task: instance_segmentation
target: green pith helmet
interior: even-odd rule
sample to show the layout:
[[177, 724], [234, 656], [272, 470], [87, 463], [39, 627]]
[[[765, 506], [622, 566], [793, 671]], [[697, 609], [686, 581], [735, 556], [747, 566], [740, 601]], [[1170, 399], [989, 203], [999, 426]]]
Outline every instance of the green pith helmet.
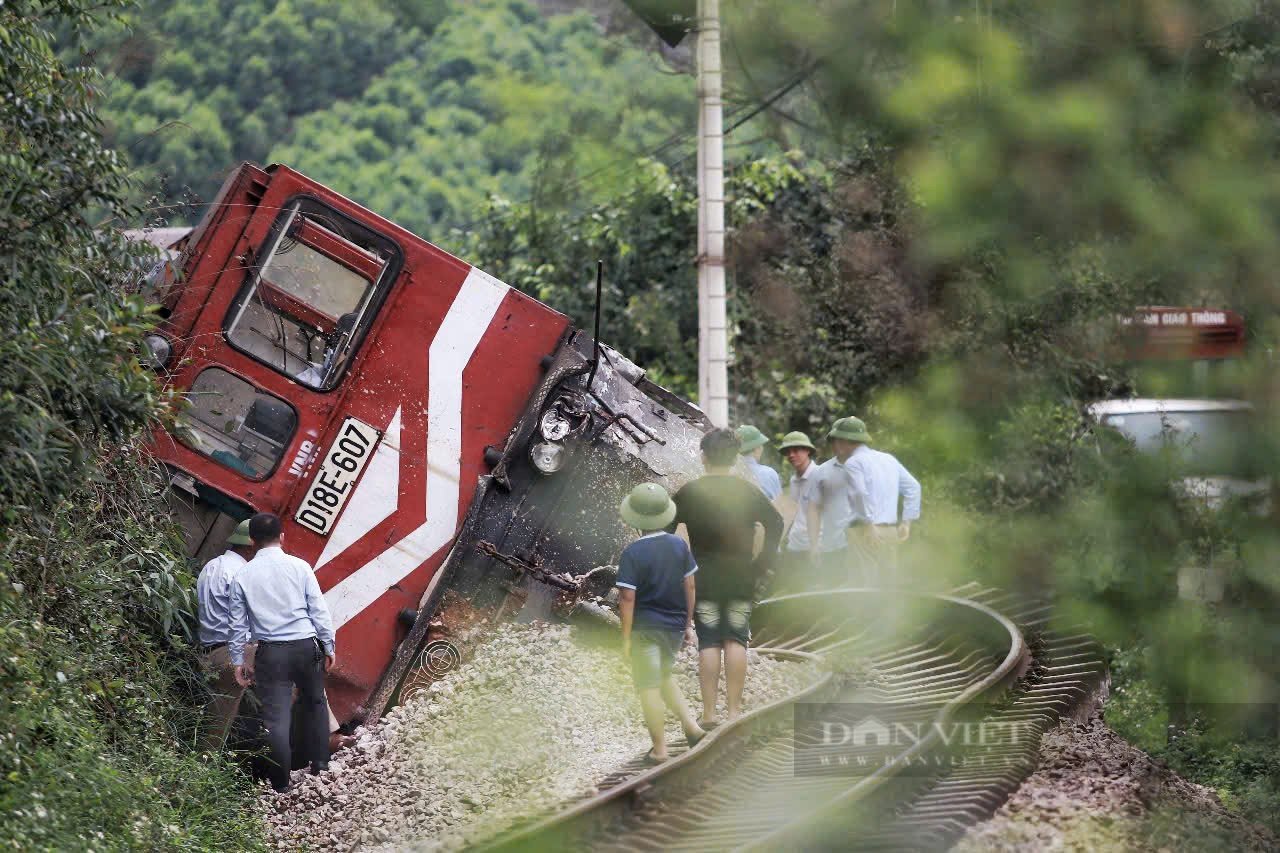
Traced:
[[806, 433], [799, 431], [794, 431], [785, 435], [778, 448], [780, 452], [794, 447], [805, 448], [816, 452], [816, 448], [812, 443]]
[[245, 519], [239, 523], [227, 541], [228, 546], [249, 546], [252, 544], [249, 532], [249, 520]]
[[620, 508], [620, 514], [625, 523], [644, 531], [666, 528], [675, 517], [677, 509], [666, 490], [656, 483], [644, 483], [635, 487], [623, 501]]
[[863, 421], [855, 417], [846, 417], [837, 420], [828, 434], [828, 439], [840, 439], [868, 444], [872, 441]]
[[739, 453], [744, 454], [763, 446], [769, 442], [766, 436], [756, 427], [752, 425], [741, 425], [736, 430], [736, 436], [739, 442]]

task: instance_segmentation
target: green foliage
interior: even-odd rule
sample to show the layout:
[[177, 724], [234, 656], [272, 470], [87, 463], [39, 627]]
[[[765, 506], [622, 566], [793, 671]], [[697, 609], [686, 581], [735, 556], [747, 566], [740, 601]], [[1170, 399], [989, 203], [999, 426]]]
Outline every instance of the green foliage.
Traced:
[[126, 18], [128, 28], [101, 32], [93, 43], [99, 65], [112, 76], [106, 113], [112, 143], [126, 154], [148, 186], [161, 182], [165, 201], [181, 205], [189, 188], [201, 199], [210, 201], [224, 174], [239, 160], [287, 163], [428, 238], [483, 216], [487, 195], [537, 196], [552, 171], [595, 178], [577, 181], [564, 202], [612, 190], [612, 165], [667, 138], [694, 114], [689, 79], [659, 72], [650, 56], [634, 45], [604, 38], [588, 13], [544, 16], [528, 0], [480, 0], [464, 3], [435, 0], [384, 0], [358, 4], [333, 0], [190, 0], [177, 4], [146, 0]]
[[[1094, 4], [919, 0], [889, 4], [832, 3], [827, 15], [799, 16], [789, 3], [755, 3], [735, 32], [754, 67], [793, 67], [813, 56], [824, 57], [814, 88], [834, 124], [870, 138], [885, 198], [903, 197], [890, 234], [917, 289], [925, 327], [924, 368], [880, 379], [867, 401], [868, 420], [925, 480], [927, 530], [919, 570], [937, 578], [982, 576], [1015, 589], [1054, 592], [1064, 622], [1085, 621], [1115, 645], [1150, 647], [1141, 678], [1117, 695], [1119, 726], [1154, 750], [1146, 702], [1177, 698], [1240, 707], [1276, 701], [1280, 611], [1275, 517], [1232, 506], [1212, 509], [1186, 495], [1185, 470], [1172, 456], [1143, 456], [1116, 446], [1082, 417], [1085, 404], [1099, 397], [1168, 392], [1173, 386], [1113, 362], [1114, 318], [1146, 303], [1218, 305], [1243, 311], [1257, 342], [1275, 341], [1280, 181], [1274, 169], [1278, 102], [1277, 6], [1230, 1]], [[1156, 749], [1194, 778], [1221, 786], [1259, 818], [1275, 813], [1274, 741], [1229, 726], [1185, 736], [1174, 751]], [[1274, 368], [1258, 349], [1224, 385], [1200, 387], [1198, 395], [1240, 394], [1258, 407], [1258, 426], [1239, 442], [1251, 477], [1280, 482]], [[1179, 581], [1217, 575], [1224, 588], [1221, 602], [1179, 595]]]
[[101, 55], [100, 66], [112, 71], [105, 114], [111, 130], [110, 140], [142, 168], [142, 178], [175, 180], [173, 200], [185, 184], [210, 199], [224, 175], [240, 159], [262, 159], [270, 146], [287, 135], [296, 117], [360, 95], [369, 82], [414, 45], [418, 32], [401, 26], [395, 14], [381, 5], [332, 2], [328, 0], [287, 0], [277, 3], [242, 3], [226, 0], [140, 5], [124, 17], [123, 26], [97, 32], [88, 48]]
[[602, 337], [640, 364], [656, 366], [652, 376], [679, 393], [689, 394], [696, 385], [696, 300], [688, 258], [692, 255], [694, 235], [691, 226], [696, 216], [696, 198], [688, 174], [673, 174], [658, 163], [639, 163], [630, 187], [617, 202], [580, 213], [494, 199], [481, 222], [466, 233], [453, 233], [461, 254], [472, 259], [498, 277], [552, 305], [585, 327], [593, 317], [595, 261], [603, 258], [606, 267]]
[[160, 849], [219, 850], [256, 848], [260, 828], [248, 779], [222, 757], [201, 755], [192, 750], [202, 682], [191, 637], [193, 580], [186, 570], [181, 539], [163, 501], [165, 478], [133, 445], [103, 445], [91, 479], [68, 494], [48, 517], [27, 517], [8, 526], [0, 563], [0, 729], [4, 731], [0, 767], [0, 845], [21, 849]]
[[[544, 17], [529, 3], [487, 1], [455, 5], [424, 44], [398, 61], [367, 88], [358, 102], [338, 103], [299, 120], [287, 144], [275, 146], [269, 156], [336, 186], [376, 211], [431, 238], [448, 226], [465, 226], [483, 215], [488, 194], [536, 198], [542, 205], [562, 205], [612, 190], [609, 168], [626, 152], [649, 148], [683, 127], [693, 108], [688, 79], [658, 73], [649, 57], [635, 46], [604, 40], [588, 14]], [[556, 173], [572, 174], [573, 180], [557, 183], [558, 197], [546, 198], [547, 176]]]
[[820, 437], [838, 416], [863, 408], [873, 390], [890, 387], [917, 368], [923, 356], [925, 286], [903, 266], [904, 237], [899, 227], [903, 201], [879, 167], [874, 150], [866, 145], [830, 169], [794, 156], [786, 161], [760, 160], [733, 172], [732, 263], [736, 332], [733, 365], [740, 397], [739, 416], [773, 423], [775, 434], [799, 428]]
[[[1149, 303], [1216, 304], [1244, 311], [1260, 344], [1280, 340], [1272, 275], [1279, 262], [1280, 178], [1274, 168], [1280, 21], [1273, 5], [1226, 0], [1098, 4], [903, 0], [890, 4], [834, 2], [804, 16], [788, 1], [735, 8], [732, 45], [759, 79], [785, 79], [822, 57], [800, 114], [834, 131], [810, 149], [839, 152], [823, 165], [798, 155], [732, 163], [728, 178], [735, 413], [775, 434], [802, 427], [818, 434], [833, 417], [856, 410], [926, 483], [926, 520], [913, 551], [922, 576], [985, 579], [1034, 592], [1056, 590], [1064, 619], [1088, 621], [1112, 643], [1158, 648], [1117, 699], [1117, 725], [1157, 750], [1146, 703], [1195, 689], [1228, 703], [1274, 700], [1280, 644], [1280, 538], [1274, 520], [1234, 508], [1210, 512], [1179, 490], [1176, 459], [1140, 456], [1092, 427], [1082, 407], [1097, 397], [1169, 392], [1173, 385], [1114, 362], [1115, 316]], [[323, 0], [197, 0], [182, 4], [147, 3], [128, 34], [103, 34], [94, 45], [112, 75], [110, 132], [144, 174], [208, 195], [234, 159], [283, 160], [464, 256], [586, 324], [591, 314], [595, 260], [607, 262], [606, 338], [647, 368], [655, 380], [691, 397], [696, 384], [695, 193], [689, 170], [640, 156], [688, 125], [692, 88], [631, 45], [605, 39], [585, 14], [543, 17], [526, 0], [393, 0], [360, 6]], [[1252, 472], [1280, 479], [1279, 408], [1269, 362], [1256, 356], [1235, 370], [1230, 390], [1255, 402], [1261, 422], [1247, 442]], [[1263, 807], [1271, 795], [1252, 743], [1222, 747], [1223, 765], [1194, 734], [1179, 765]], [[1178, 579], [1189, 568], [1220, 573], [1227, 593], [1220, 604], [1179, 598]]]
[[[48, 506], [76, 482], [98, 438], [120, 438], [156, 407], [155, 385], [131, 355], [149, 318], [140, 299], [126, 295], [126, 285], [138, 277], [140, 251], [129, 247], [117, 231], [96, 228], [88, 217], [91, 209], [127, 216], [122, 200], [126, 190], [124, 170], [114, 154], [102, 146], [97, 117], [90, 106], [98, 76], [90, 70], [64, 67], [52, 54], [44, 3], [7, 3], [0, 11], [0, 186], [6, 187], [0, 199], [0, 435], [0, 520], [8, 524], [22, 513]], [[66, 3], [67, 18], [83, 8], [79, 3]]]
[[1144, 647], [1132, 647], [1112, 651], [1109, 669], [1112, 680], [1105, 716], [1108, 725], [1136, 746], [1152, 754], [1163, 748], [1167, 742], [1168, 708], [1163, 693], [1144, 677], [1143, 660], [1147, 653]]
[[[894, 214], [880, 230], [892, 253], [871, 266], [874, 275], [905, 274], [922, 316], [928, 361], [924, 372], [893, 370], [873, 380], [875, 388], [909, 380], [866, 399], [870, 420], [926, 476], [926, 489], [956, 501], [974, 517], [955, 531], [957, 549], [1001, 583], [1060, 589], [1073, 610], [1118, 640], [1137, 636], [1186, 654], [1154, 675], [1171, 689], [1207, 672], [1204, 690], [1224, 689], [1236, 701], [1256, 700], [1272, 680], [1277, 636], [1264, 625], [1280, 614], [1273, 573], [1276, 538], [1270, 520], [1240, 512], [1203, 513], [1174, 486], [1182, 473], [1166, 461], [1113, 451], [1081, 415], [1085, 402], [1132, 392], [1134, 377], [1114, 361], [1115, 317], [1141, 304], [1216, 304], [1243, 310], [1263, 338], [1272, 334], [1280, 184], [1271, 166], [1275, 144], [1266, 83], [1275, 79], [1274, 8], [1234, 2], [1123, 3], [1090, 10], [1064, 0], [1036, 5], [921, 0], [894, 4], [836, 4], [827, 16], [795, 16], [787, 3], [755, 5], [738, 31], [751, 62], [794, 67], [804, 56], [823, 56], [817, 88], [834, 123], [860, 127], [869, 141], [876, 197]], [[1263, 358], [1243, 365], [1235, 381], [1264, 413], [1247, 451], [1256, 475], [1280, 473], [1274, 440], [1274, 390]], [[1208, 565], [1226, 575], [1228, 598], [1209, 616], [1205, 603], [1180, 601], [1175, 588], [1179, 567]], [[836, 272], [847, 297], [868, 299], [869, 289], [854, 267]], [[851, 348], [878, 351], [864, 330]]]
[[[1189, 715], [1170, 714], [1171, 708], [1158, 682], [1152, 679], [1150, 670], [1156, 654], [1151, 647], [1137, 646], [1115, 651], [1112, 656], [1112, 689], [1106, 712], [1107, 723], [1125, 738], [1167, 764], [1176, 771], [1213, 789], [1227, 806], [1251, 820], [1280, 832], [1280, 737], [1275, 730], [1274, 709], [1218, 707], [1193, 708]], [[1245, 710], [1243, 719], [1230, 712]], [[1245, 735], [1250, 723], [1256, 730]], [[1258, 711], [1265, 717], [1261, 726]]]
[[[897, 255], [893, 202], [880, 196], [883, 186], [866, 163], [843, 165], [833, 171], [796, 153], [754, 160], [727, 176], [733, 284], [729, 316], [736, 332], [732, 363], [739, 420], [759, 420], [780, 434], [790, 429], [823, 430], [839, 413], [865, 400], [872, 391], [909, 373], [922, 359], [923, 326], [910, 315], [919, 300], [906, 273], [892, 263]], [[697, 316], [695, 279], [696, 189], [690, 173], [641, 160], [618, 200], [583, 211], [493, 200], [477, 227], [451, 236], [452, 247], [499, 277], [564, 312], [580, 324], [589, 324], [594, 304], [593, 277], [596, 258], [605, 260], [604, 338], [646, 368], [654, 380], [690, 398], [696, 396]]]
[[166, 400], [133, 355], [152, 316], [132, 289], [149, 258], [125, 241], [116, 225], [132, 217], [123, 165], [103, 146], [94, 105], [96, 73], [63, 65], [52, 49], [51, 29], [78, 33], [98, 7], [76, 0], [55, 3], [23, 2], [0, 4], [0, 284], [0, 620], [0, 846], [21, 850], [220, 849], [253, 847], [258, 824], [245, 778], [221, 760], [192, 753], [193, 715], [203, 695], [190, 640], [192, 578], [186, 573], [181, 542], [163, 507], [164, 484], [133, 443], [135, 435], [161, 411]]

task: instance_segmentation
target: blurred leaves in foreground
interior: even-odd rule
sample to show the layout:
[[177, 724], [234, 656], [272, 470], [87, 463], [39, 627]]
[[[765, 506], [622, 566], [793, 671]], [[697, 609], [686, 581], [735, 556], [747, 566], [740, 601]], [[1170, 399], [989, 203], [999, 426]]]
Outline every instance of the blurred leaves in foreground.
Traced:
[[[735, 30], [748, 61], [780, 69], [820, 63], [810, 90], [837, 126], [868, 139], [880, 182], [904, 200], [894, 232], [904, 268], [917, 282], [925, 336], [919, 366], [857, 400], [873, 426], [924, 481], [928, 545], [917, 546], [914, 570], [920, 577], [967, 579], [975, 574], [1002, 585], [1056, 597], [1063, 621], [1085, 620], [1113, 646], [1145, 649], [1139, 677], [1132, 666], [1118, 675], [1157, 696], [1166, 721], [1187, 730], [1171, 747], [1184, 770], [1226, 778], [1254, 818], [1272, 819], [1280, 783], [1274, 763], [1251, 761], [1276, 745], [1275, 735], [1255, 740], [1244, 725], [1260, 715], [1275, 725], [1280, 653], [1280, 456], [1274, 350], [1280, 301], [1280, 173], [1275, 168], [1280, 110], [1280, 6], [1239, 0], [1051, 0], [1034, 4], [997, 0], [898, 0], [892, 3], [827, 2], [813, 15], [794, 15], [795, 3], [765, 1], [750, 5]], [[1090, 421], [1084, 407], [1098, 398], [1173, 394], [1196, 397], [1242, 397], [1253, 404], [1256, 417], [1232, 437], [1235, 461], [1270, 490], [1270, 504], [1229, 499], [1213, 505], [1188, 493], [1196, 469], [1175, 452], [1141, 453]], [[1250, 334], [1250, 353], [1235, 365], [1209, 365], [1189, 392], [1176, 365], [1135, 369], [1116, 352], [1117, 318], [1154, 304], [1224, 307], [1244, 313]], [[876, 299], [874, 290], [854, 285], [845, 293], [850, 306]], [[1210, 773], [1202, 762], [1217, 754], [1238, 756], [1217, 768]], [[1205, 581], [1222, 595], [1185, 594]]]
[[[1111, 3], [918, 0], [805, 3], [760, 1], [726, 10], [726, 29], [744, 63], [765, 80], [817, 65], [805, 87], [845, 152], [838, 162], [817, 162], [797, 154], [734, 165], [729, 174], [736, 417], [778, 435], [799, 427], [819, 434], [835, 416], [855, 410], [925, 483], [925, 518], [913, 547], [912, 572], [934, 584], [980, 579], [1058, 600], [1063, 621], [1085, 620], [1113, 646], [1150, 648], [1141, 679], [1165, 707], [1211, 697], [1223, 706], [1276, 701], [1280, 639], [1280, 500], [1266, 508], [1228, 499], [1213, 509], [1187, 492], [1197, 460], [1174, 452], [1142, 453], [1086, 415], [1090, 401], [1139, 395], [1246, 398], [1256, 415], [1234, 436], [1233, 466], [1274, 490], [1280, 470], [1273, 351], [1280, 333], [1275, 269], [1280, 269], [1280, 174], [1274, 169], [1280, 113], [1280, 6], [1271, 2], [1139, 0]], [[622, 198], [581, 215], [495, 202], [492, 219], [455, 240], [463, 253], [584, 322], [590, 313], [590, 265], [601, 256], [610, 270], [605, 323], [609, 340], [653, 370], [654, 378], [688, 394], [694, 386], [693, 181], [687, 170], [654, 166]], [[1160, 303], [1236, 309], [1246, 317], [1250, 346], [1245, 359], [1196, 371], [1188, 365], [1125, 364], [1118, 318]], [[1223, 587], [1222, 599], [1179, 595], [1179, 585], [1208, 580]]]
[[[830, 2], [815, 16], [794, 15], [792, 3], [754, 3], [736, 32], [756, 63], [785, 67], [820, 59], [813, 90], [833, 119], [866, 135], [877, 154], [883, 181], [901, 189], [903, 265], [923, 281], [927, 359], [895, 389], [882, 389], [862, 400], [870, 420], [926, 483], [926, 513], [937, 519], [940, 499], [949, 502], [951, 525], [934, 524], [929, 534], [964, 559], [918, 565], [922, 575], [983, 573], [997, 583], [1057, 595], [1066, 618], [1089, 618], [1108, 640], [1146, 640], [1162, 659], [1150, 672], [1172, 697], [1189, 691], [1227, 702], [1274, 701], [1280, 608], [1274, 519], [1231, 507], [1213, 512], [1185, 494], [1179, 462], [1117, 446], [1083, 414], [1090, 400], [1145, 392], [1115, 353], [1116, 318], [1146, 304], [1200, 304], [1241, 310], [1253, 335], [1252, 355], [1233, 371], [1231, 394], [1243, 394], [1258, 408], [1256, 422], [1239, 437], [1260, 479], [1277, 474], [1275, 395], [1268, 355], [1279, 293], [1273, 278], [1280, 261], [1280, 175], [1274, 168], [1276, 115], [1266, 82], [1275, 78], [1276, 15], [1273, 3], [1167, 1], [1110, 3], [902, 0], [895, 3]], [[1179, 569], [1209, 566], [1226, 579], [1226, 597], [1218, 604], [1178, 598]], [[1219, 395], [1211, 371], [1196, 397]]]

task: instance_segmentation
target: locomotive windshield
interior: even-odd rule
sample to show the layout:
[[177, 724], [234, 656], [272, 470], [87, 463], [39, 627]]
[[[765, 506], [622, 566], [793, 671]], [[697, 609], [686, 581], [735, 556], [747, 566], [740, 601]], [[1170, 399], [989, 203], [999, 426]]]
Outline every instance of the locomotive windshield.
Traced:
[[393, 280], [399, 254], [392, 243], [309, 198], [299, 198], [285, 208], [267, 240], [262, 263], [252, 271], [228, 315], [226, 333], [231, 345], [300, 383], [319, 391], [335, 387], [374, 317], [378, 306]]
[[188, 407], [179, 415], [176, 435], [184, 444], [250, 479], [264, 479], [276, 467], [296, 429], [297, 417], [294, 409], [282, 400], [259, 390], [250, 383], [227, 371], [217, 368], [207, 368], [198, 375], [188, 392]]

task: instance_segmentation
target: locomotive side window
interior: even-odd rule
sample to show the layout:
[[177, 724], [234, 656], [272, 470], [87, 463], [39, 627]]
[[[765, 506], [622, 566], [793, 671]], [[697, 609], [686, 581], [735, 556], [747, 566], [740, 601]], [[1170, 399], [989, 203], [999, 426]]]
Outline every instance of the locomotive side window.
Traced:
[[189, 406], [179, 415], [176, 436], [187, 446], [251, 479], [262, 479], [269, 475], [279, 462], [296, 428], [297, 416], [293, 408], [282, 400], [260, 391], [250, 383], [224, 370], [210, 367], [199, 373], [188, 393]]
[[232, 345], [300, 383], [317, 390], [329, 390], [336, 385], [369, 326], [398, 266], [399, 251], [386, 239], [341, 216], [313, 199], [299, 198], [286, 207], [265, 244], [261, 263], [250, 273], [228, 316], [225, 333]]

